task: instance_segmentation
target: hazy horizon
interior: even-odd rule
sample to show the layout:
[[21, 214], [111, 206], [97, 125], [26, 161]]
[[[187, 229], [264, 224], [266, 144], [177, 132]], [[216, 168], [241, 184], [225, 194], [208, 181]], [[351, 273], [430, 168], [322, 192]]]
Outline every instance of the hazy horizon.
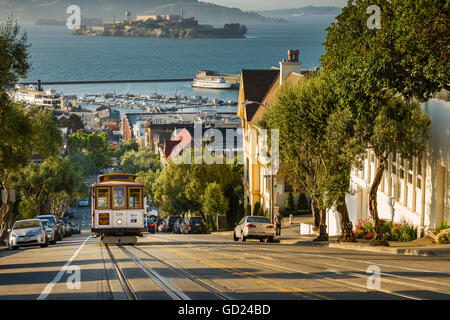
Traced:
[[333, 6], [342, 8], [346, 5], [348, 0], [280, 0], [267, 2], [263, 2], [259, 0], [198, 0], [201, 2], [207, 2], [225, 6], [230, 7], [235, 7], [247, 11], [252, 11], [275, 10], [284, 9], [299, 8], [309, 6]]

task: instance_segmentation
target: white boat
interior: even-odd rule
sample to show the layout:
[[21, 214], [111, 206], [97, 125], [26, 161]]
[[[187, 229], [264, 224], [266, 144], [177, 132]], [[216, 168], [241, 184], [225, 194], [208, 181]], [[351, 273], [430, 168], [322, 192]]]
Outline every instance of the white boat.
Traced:
[[207, 78], [196, 78], [193, 80], [192, 87], [201, 88], [222, 89], [230, 89], [232, 85], [232, 84], [228, 82], [222, 77], [209, 77]]

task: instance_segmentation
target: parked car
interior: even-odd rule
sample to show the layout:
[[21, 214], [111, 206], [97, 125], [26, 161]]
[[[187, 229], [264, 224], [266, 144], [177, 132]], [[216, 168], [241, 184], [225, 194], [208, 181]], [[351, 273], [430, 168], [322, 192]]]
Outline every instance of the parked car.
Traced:
[[78, 201], [78, 206], [81, 207], [88, 207], [89, 205], [89, 198], [85, 198]]
[[59, 224], [60, 222], [63, 227], [64, 235], [64, 237], [70, 237], [72, 234], [72, 230], [70, 224], [68, 224], [63, 220], [58, 220]]
[[53, 229], [53, 224], [51, 224], [49, 220], [45, 219], [41, 219], [43, 220], [40, 220], [45, 230], [47, 238], [49, 244], [54, 244], [56, 243], [55, 234], [54, 227]]
[[173, 230], [174, 223], [179, 219], [183, 219], [179, 216], [170, 216], [166, 219], [167, 229], [166, 227], [166, 232], [172, 232]]
[[74, 212], [72, 211], [68, 212], [70, 211], [66, 211], [65, 213], [64, 211], [63, 218], [69, 219], [73, 219], [74, 216]]
[[186, 223], [186, 220], [180, 217], [180, 218], [175, 221], [173, 225], [172, 232], [175, 234], [181, 234], [182, 232], [183, 227]]
[[70, 221], [70, 225], [72, 228], [72, 234], [81, 234], [81, 227], [76, 223], [72, 221]]
[[266, 217], [258, 216], [247, 216], [242, 218], [240, 222], [236, 225], [233, 235], [233, 240], [236, 241], [240, 240], [245, 241], [248, 239], [259, 239], [261, 242], [267, 239], [269, 242], [273, 242], [275, 235], [275, 229], [274, 225], [270, 223]]
[[20, 220], [15, 222], [12, 229], [8, 229], [9, 235], [8, 246], [10, 250], [14, 250], [24, 246], [34, 246], [38, 245], [42, 247], [48, 247], [48, 242], [46, 234], [45, 229], [40, 219], [28, 219], [26, 220]]
[[58, 242], [64, 238], [64, 231], [63, 226], [59, 223], [54, 215], [41, 215], [36, 217], [36, 218], [42, 220], [48, 220], [53, 226], [55, 233], [55, 237]]
[[199, 234], [207, 233], [206, 223], [204, 222], [202, 217], [192, 217], [186, 220], [186, 233], [191, 233], [189, 234], [196, 233], [201, 233]]

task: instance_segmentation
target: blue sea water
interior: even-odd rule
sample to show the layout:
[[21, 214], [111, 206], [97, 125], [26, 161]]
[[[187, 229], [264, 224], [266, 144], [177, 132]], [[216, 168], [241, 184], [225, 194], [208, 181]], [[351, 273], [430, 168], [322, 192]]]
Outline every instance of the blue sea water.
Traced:
[[[326, 36], [326, 28], [335, 18], [327, 16], [305, 16], [298, 19], [295, 23], [279, 24], [247, 24], [248, 32], [245, 39], [166, 39], [75, 36], [67, 29], [60, 27], [47, 27], [23, 26], [29, 37], [32, 67], [26, 80], [59, 81], [82, 80], [133, 79], [164, 78], [193, 78], [199, 69], [213, 69], [222, 73], [239, 74], [242, 69], [267, 69], [273, 66], [278, 67], [280, 59], [287, 58], [287, 49], [299, 49], [301, 62], [304, 68], [320, 67], [320, 57], [324, 51], [322, 44]], [[134, 94], [148, 95], [155, 92], [155, 83], [122, 84], [78, 85], [51, 86], [66, 94], [75, 94], [109, 92], [123, 93], [128, 90]], [[238, 91], [202, 90], [190, 88], [190, 83], [158, 83], [156, 89], [160, 95], [174, 96], [175, 92], [184, 96], [200, 95], [223, 100], [237, 100]]]

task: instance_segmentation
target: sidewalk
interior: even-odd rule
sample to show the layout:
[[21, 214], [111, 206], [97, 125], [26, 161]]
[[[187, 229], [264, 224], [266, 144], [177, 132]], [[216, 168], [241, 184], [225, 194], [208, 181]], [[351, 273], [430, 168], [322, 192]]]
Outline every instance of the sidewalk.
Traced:
[[[409, 242], [403, 242], [391, 241], [389, 247], [374, 247], [369, 245], [369, 240], [358, 239], [356, 243], [344, 243], [342, 244], [336, 243], [338, 236], [331, 236], [328, 242], [318, 242], [312, 241], [317, 237], [314, 235], [299, 235], [299, 221], [294, 221], [295, 223], [291, 225], [287, 224], [283, 225], [282, 229], [281, 236], [275, 238], [275, 241], [281, 244], [288, 245], [311, 246], [335, 248], [349, 250], [395, 254], [419, 256], [429, 256], [450, 257], [450, 245], [444, 245], [433, 243], [433, 239], [429, 236]], [[232, 237], [234, 231], [228, 231], [224, 232], [213, 232], [212, 234], [221, 236]]]

